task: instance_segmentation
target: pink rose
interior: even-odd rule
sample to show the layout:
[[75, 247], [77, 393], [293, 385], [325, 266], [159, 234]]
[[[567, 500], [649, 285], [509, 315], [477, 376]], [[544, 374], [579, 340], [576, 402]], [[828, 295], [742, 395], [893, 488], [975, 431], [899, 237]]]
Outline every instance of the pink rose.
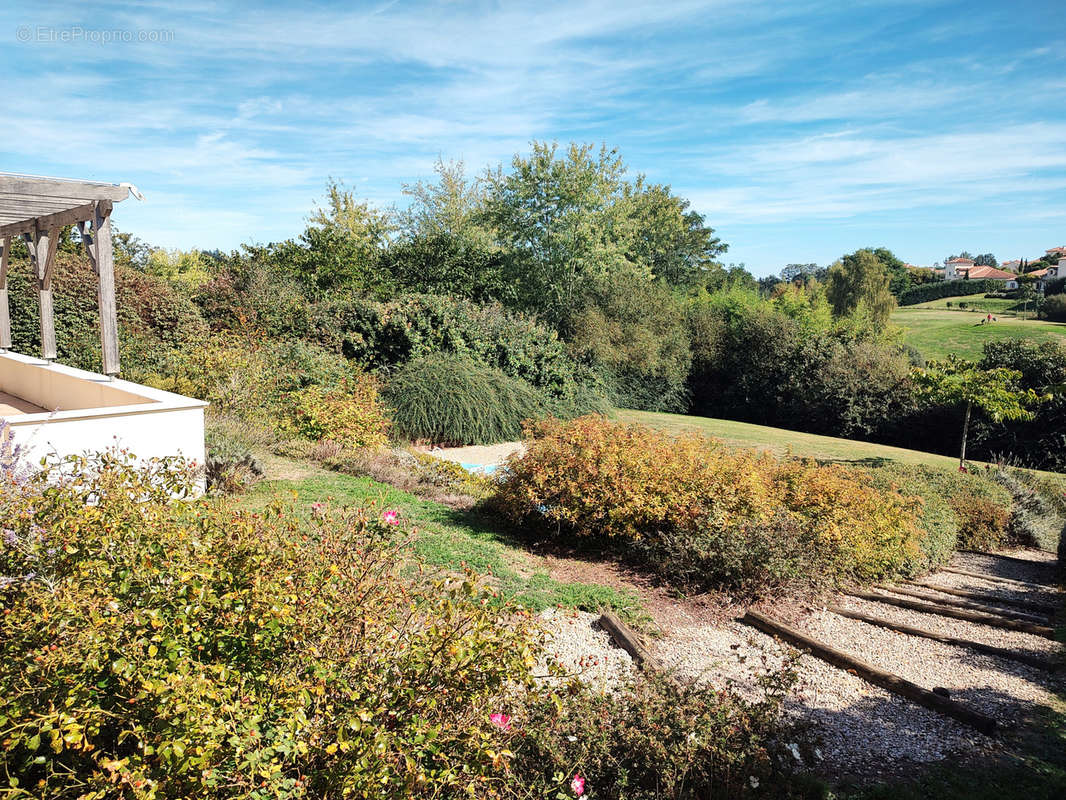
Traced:
[[399, 525], [399, 512], [395, 510], [385, 510], [382, 515], [382, 521], [390, 525]]
[[501, 730], [506, 732], [510, 730], [511, 717], [505, 713], [496, 712], [489, 715], [489, 719], [491, 723]]
[[570, 783], [570, 787], [574, 794], [579, 797], [584, 794], [585, 786], [585, 779], [576, 772]]

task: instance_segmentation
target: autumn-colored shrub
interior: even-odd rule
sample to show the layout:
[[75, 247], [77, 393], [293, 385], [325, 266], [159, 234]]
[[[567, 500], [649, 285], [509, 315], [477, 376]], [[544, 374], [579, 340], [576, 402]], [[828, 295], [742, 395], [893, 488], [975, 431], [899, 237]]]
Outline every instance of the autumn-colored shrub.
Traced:
[[841, 465], [817, 466], [813, 462], [781, 461], [767, 454], [731, 450], [696, 434], [673, 436], [642, 426], [617, 424], [600, 417], [583, 417], [569, 422], [546, 420], [528, 427], [528, 453], [508, 463], [492, 503], [513, 521], [531, 524], [557, 536], [612, 542], [645, 558], [651, 566], [678, 582], [739, 585], [754, 590], [791, 581], [869, 580], [912, 569], [921, 561], [922, 532], [918, 524], [916, 501], [893, 492], [879, 491]]
[[240, 513], [212, 501], [174, 508], [169, 497], [184, 481], [176, 463], [140, 470], [115, 454], [88, 461], [78, 458], [29, 483], [6, 482], [0, 490], [4, 521], [0, 552], [0, 771], [11, 796], [62, 798], [490, 797], [507, 785], [507, 735], [489, 720], [504, 697], [529, 686], [537, 657], [528, 619], [499, 606], [469, 578], [450, 578], [431, 585], [413, 584], [402, 521], [377, 509], [335, 511], [321, 504], [301, 516], [277, 504], [261, 514]]
[[379, 395], [379, 384], [373, 376], [361, 374], [342, 381], [338, 386], [330, 388], [314, 385], [287, 395], [286, 404], [289, 411], [288, 424], [299, 434], [311, 440], [330, 440], [349, 448], [380, 447], [386, 443], [389, 424], [385, 407]]

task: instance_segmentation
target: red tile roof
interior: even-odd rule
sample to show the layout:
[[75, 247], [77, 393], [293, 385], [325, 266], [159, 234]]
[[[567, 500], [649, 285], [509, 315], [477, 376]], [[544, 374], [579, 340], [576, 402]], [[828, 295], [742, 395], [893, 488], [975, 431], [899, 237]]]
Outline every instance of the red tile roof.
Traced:
[[1000, 280], [1008, 280], [1016, 277], [1015, 274], [987, 266], [974, 266], [964, 270], [971, 280], [993, 279]]

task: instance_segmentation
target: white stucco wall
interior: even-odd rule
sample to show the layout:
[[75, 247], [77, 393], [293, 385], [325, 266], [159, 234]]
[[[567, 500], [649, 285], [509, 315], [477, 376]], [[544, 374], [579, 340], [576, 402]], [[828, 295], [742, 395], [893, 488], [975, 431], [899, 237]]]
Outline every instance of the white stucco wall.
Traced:
[[179, 456], [203, 466], [205, 460], [204, 421], [206, 402], [130, 382], [45, 361], [13, 352], [0, 353], [0, 389], [44, 409], [42, 413], [5, 416], [16, 442], [26, 448], [28, 458], [34, 463], [44, 456], [100, 452], [114, 446], [127, 449], [139, 459], [170, 456]]

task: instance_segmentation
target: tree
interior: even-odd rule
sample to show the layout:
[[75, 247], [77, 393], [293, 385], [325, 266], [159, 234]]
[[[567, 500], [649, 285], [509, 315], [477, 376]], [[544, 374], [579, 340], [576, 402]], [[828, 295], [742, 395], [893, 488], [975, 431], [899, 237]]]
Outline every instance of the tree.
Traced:
[[1016, 298], [1020, 301], [1023, 310], [1023, 314], [1029, 310], [1030, 304], [1034, 304], [1039, 298], [1035, 285], [1037, 280], [1032, 274], [1024, 274], [1017, 277], [1018, 287], [1016, 291]]
[[947, 405], [960, 405], [965, 408], [960, 447], [960, 470], [965, 469], [967, 440], [972, 411], [975, 406], [996, 422], [1004, 420], [1028, 420], [1034, 417], [1029, 407], [1045, 399], [1032, 390], [1020, 388], [1021, 371], [999, 367], [983, 369], [973, 362], [962, 359], [952, 354], [946, 361], [930, 362], [926, 367], [914, 370], [913, 378], [920, 398], [932, 403]]
[[639, 176], [634, 184], [624, 184], [622, 201], [629, 224], [625, 234], [627, 259], [633, 263], [650, 270], [654, 277], [670, 285], [687, 287], [696, 284], [707, 271], [721, 266], [715, 259], [728, 249], [705, 223], [705, 217], [690, 209], [690, 202], [672, 194], [669, 185], [646, 185], [643, 176]]
[[791, 283], [795, 282], [806, 283], [815, 280], [820, 282], [824, 280], [828, 272], [827, 268], [822, 268], [813, 263], [800, 264], [796, 263], [789, 263], [781, 271], [780, 276], [783, 281]]
[[826, 296], [838, 318], [866, 312], [876, 329], [883, 329], [897, 304], [889, 289], [889, 277], [881, 260], [871, 250], [863, 249], [845, 256], [830, 268], [826, 286]]
[[403, 184], [402, 193], [411, 198], [410, 206], [397, 214], [400, 230], [409, 238], [447, 236], [453, 239], [466, 239], [471, 243], [485, 248], [493, 237], [481, 219], [485, 198], [485, 180], [481, 178], [467, 179], [464, 161], [460, 160], [446, 162], [439, 157], [434, 166], [437, 182], [430, 183], [419, 181], [413, 184]]
[[597, 154], [590, 145], [571, 144], [562, 153], [558, 145], [534, 141], [529, 157], [515, 155], [508, 174], [500, 168], [485, 175], [488, 192], [485, 204], [485, 219], [495, 231], [500, 245], [509, 251], [510, 280], [516, 287], [520, 307], [540, 314], [557, 326], [571, 313], [586, 280], [626, 265], [625, 247], [618, 237], [624, 221], [618, 211], [626, 167], [617, 151], [603, 146]]
[[984, 253], [973, 257], [973, 260], [976, 266], [987, 266], [995, 268], [998, 268], [999, 264], [993, 253]]

